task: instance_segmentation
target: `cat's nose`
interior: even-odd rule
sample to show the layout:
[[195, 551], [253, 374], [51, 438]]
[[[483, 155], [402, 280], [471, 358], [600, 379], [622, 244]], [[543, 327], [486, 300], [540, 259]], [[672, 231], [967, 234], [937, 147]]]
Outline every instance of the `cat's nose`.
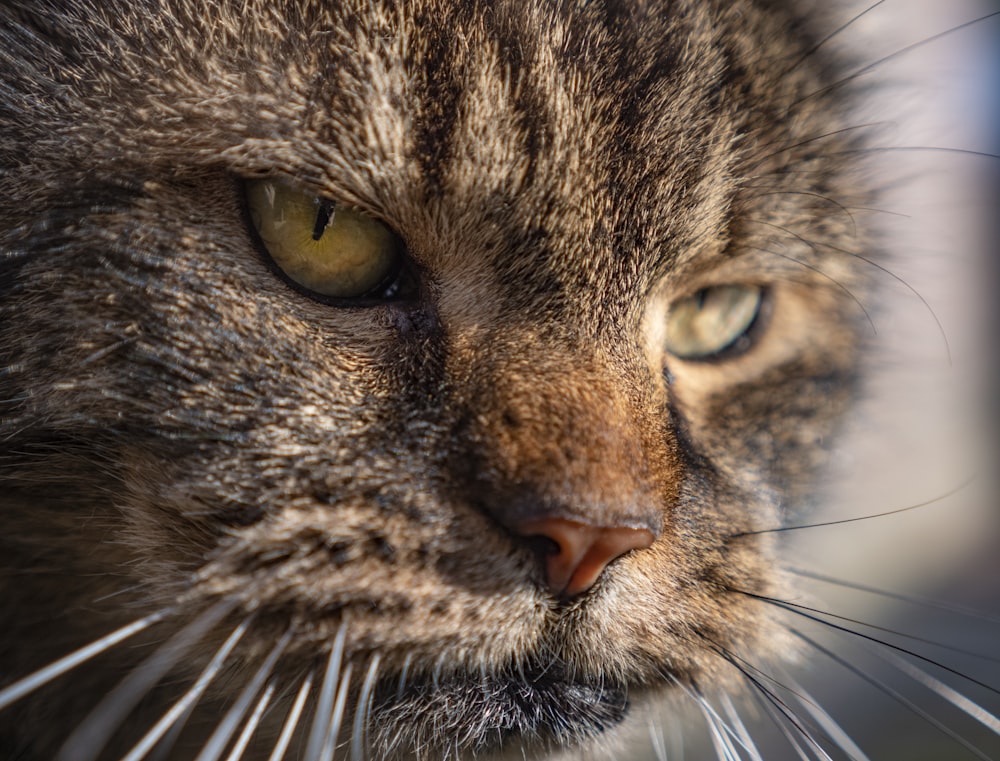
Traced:
[[559, 517], [548, 517], [522, 521], [513, 526], [514, 531], [524, 537], [541, 537], [550, 541], [539, 548], [547, 583], [551, 591], [558, 596], [571, 597], [586, 591], [593, 585], [611, 562], [630, 551], [649, 547], [656, 538], [650, 529], [615, 526], [598, 526]]

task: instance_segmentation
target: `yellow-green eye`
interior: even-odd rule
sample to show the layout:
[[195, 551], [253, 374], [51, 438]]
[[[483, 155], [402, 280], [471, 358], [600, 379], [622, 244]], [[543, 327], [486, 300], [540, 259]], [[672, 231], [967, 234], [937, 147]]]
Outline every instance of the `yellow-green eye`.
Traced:
[[749, 346], [748, 334], [760, 311], [763, 293], [759, 286], [733, 284], [705, 288], [690, 296], [680, 299], [671, 306], [666, 324], [666, 349], [677, 358], [695, 360], [712, 358], [729, 349], [739, 349], [742, 340]]
[[274, 264], [287, 278], [311, 293], [332, 299], [392, 298], [398, 295], [400, 274], [403, 266], [403, 243], [384, 223], [357, 210], [314, 196], [272, 179], [246, 181], [246, 204], [253, 228]]

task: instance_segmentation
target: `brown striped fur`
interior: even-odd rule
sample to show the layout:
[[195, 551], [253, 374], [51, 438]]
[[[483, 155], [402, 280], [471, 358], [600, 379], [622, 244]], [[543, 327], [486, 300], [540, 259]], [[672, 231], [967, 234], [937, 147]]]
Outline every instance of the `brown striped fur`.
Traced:
[[[180, 604], [171, 631], [219, 598], [257, 616], [236, 657], [241, 666], [209, 692], [209, 705], [226, 706], [278, 635], [297, 627], [280, 667], [279, 705], [291, 703], [298, 678], [324, 658], [342, 625], [355, 674], [381, 659], [368, 740], [374, 756], [439, 758], [507, 750], [517, 756], [580, 743], [621, 721], [629, 702], [683, 685], [722, 686], [735, 679], [720, 649], [762, 661], [792, 649], [786, 633], [745, 593], [787, 594], [768, 536], [746, 533], [775, 526], [807, 506], [814, 469], [853, 390], [864, 266], [837, 249], [879, 254], [843, 208], [866, 205], [871, 191], [853, 160], [848, 88], [829, 87], [845, 68], [834, 43], [812, 50], [831, 26], [820, 5], [760, 0], [549, 2], [194, 0], [8, 0], [0, 10], [0, 458], [1, 673], [19, 676], [149, 610]], [[404, 238], [422, 289], [415, 301], [341, 309], [311, 301], [275, 278], [251, 243], [241, 208], [240, 178], [275, 176], [382, 218]], [[563, 505], [567, 515], [603, 522], [641, 517], [660, 532], [655, 544], [613, 562], [592, 591], [566, 604], [547, 594], [534, 555], [496, 520], [538, 501]], [[666, 356], [661, 328], [669, 304], [706, 286], [735, 282], [758, 283], [769, 292], [766, 318], [745, 353], [702, 364]], [[1, 714], [3, 758], [47, 758], [88, 711], [152, 646], [125, 649]], [[178, 748], [197, 748], [219, 714], [195, 712]], [[203, 664], [228, 630], [221, 626], [188, 659], [181, 681]], [[150, 725], [135, 718], [110, 743], [121, 753]], [[177, 691], [167, 683], [140, 709], [157, 716]]]

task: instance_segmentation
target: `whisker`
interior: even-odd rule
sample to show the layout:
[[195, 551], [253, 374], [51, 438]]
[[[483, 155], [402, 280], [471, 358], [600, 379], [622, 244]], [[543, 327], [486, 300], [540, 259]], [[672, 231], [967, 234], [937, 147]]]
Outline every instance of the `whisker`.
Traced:
[[811, 47], [805, 53], [783, 72], [783, 76], [787, 75], [795, 69], [816, 52], [823, 46], [868, 14], [883, 4], [886, 0], [878, 0], [878, 1], [864, 9]]
[[294, 628], [290, 627], [269, 653], [260, 667], [240, 694], [236, 701], [198, 755], [195, 761], [217, 761], [264, 683], [272, 675], [276, 662], [292, 638]]
[[793, 628], [788, 628], [791, 633], [821, 652], [829, 658], [894, 700], [902, 705], [959, 744], [982, 761], [990, 761], [989, 757], [979, 749], [963, 738], [956, 732], [885, 683], [860, 669], [831, 651], [803, 633]]
[[734, 731], [726, 722], [710, 705], [705, 696], [698, 696], [703, 706], [703, 711], [706, 711], [706, 718], [712, 727], [713, 742], [717, 744], [717, 754], [720, 749], [728, 761], [741, 761], [741, 757], [731, 738], [735, 735]]
[[795, 108], [806, 101], [824, 93], [837, 89], [867, 74], [886, 63], [955, 33], [1000, 15], [1000, 11], [996, 11], [958, 25], [905, 46], [893, 52], [859, 68], [850, 74], [831, 84], [814, 91], [797, 100], [789, 109]]
[[351, 761], [362, 761], [365, 754], [366, 727], [371, 710], [371, 702], [377, 674], [380, 663], [380, 656], [377, 652], [372, 657], [367, 674], [363, 683], [355, 713], [352, 737]]
[[751, 663], [733, 652], [723, 648], [708, 638], [704, 638], [711, 643], [714, 651], [727, 660], [742, 674], [746, 676], [745, 667], [756, 674], [762, 679], [772, 684], [776, 687], [785, 692], [789, 692], [793, 694], [801, 701], [809, 701], [808, 697], [798, 693], [790, 687]]
[[316, 708], [305, 755], [307, 761], [315, 761], [319, 756], [322, 750], [330, 723], [335, 697], [337, 684], [339, 680], [346, 636], [346, 626], [342, 625], [332, 645], [318, 701]]
[[[727, 724], [701, 692], [696, 689], [692, 690], [679, 681], [675, 679], [674, 683], [693, 700], [698, 703], [708, 722], [723, 732], [723, 734], [731, 737], [750, 753], [754, 752], [751, 748], [744, 744], [743, 739]], [[731, 741], [726, 736], [725, 745], [732, 747]], [[732, 749], [739, 761], [739, 755], [733, 747]]]
[[802, 685], [797, 683], [786, 674], [785, 678], [796, 688], [791, 691], [799, 701], [802, 706], [812, 717], [816, 721], [827, 736], [854, 761], [870, 761], [870, 759], [826, 709], [806, 691]]
[[742, 739], [742, 745], [748, 751], [751, 756], [752, 761], [764, 761], [759, 751], [734, 704], [728, 695], [724, 695], [722, 699], [723, 708], [731, 725]]
[[226, 761], [240, 761], [272, 697], [275, 689], [275, 683], [273, 679], [268, 684], [237, 740]]
[[914, 215], [907, 213], [879, 207], [861, 206], [853, 206], [848, 207], [854, 211], [862, 211], [894, 217], [901, 219], [912, 220]]
[[282, 761], [300, 720], [305, 703], [312, 687], [315, 672], [310, 672], [304, 680], [294, 701], [278, 739], [268, 761]]
[[342, 722], [346, 706], [346, 702], [352, 674], [352, 664], [348, 663], [341, 678], [332, 717], [329, 724], [329, 728], [319, 761], [332, 761], [336, 746], [337, 739]]
[[[759, 675], [760, 679], [768, 681], [783, 692], [792, 694], [796, 699], [818, 723], [821, 731], [842, 749], [849, 747], [857, 749], [862, 761], [869, 761], [847, 735], [814, 698], [787, 675], [783, 677], [785, 683], [710, 639], [703, 636], [705, 640], [711, 644], [712, 649], [732, 665], [760, 691], [764, 684], [750, 675], [751, 671]], [[780, 723], [775, 722], [802, 758], [806, 758], [804, 752], [790, 736]], [[811, 736], [802, 732], [802, 727], [793, 722], [794, 727], [808, 739], [815, 744]], [[767, 689], [769, 695], [777, 699], [777, 693]], [[739, 721], [738, 714], [734, 718]], [[775, 714], [770, 712], [774, 719]]]
[[[524, 664], [519, 658], [514, 665], [522, 684], [528, 684], [530, 683], [524, 669]], [[436, 682], [434, 687], [437, 687]]]
[[109, 601], [117, 597], [132, 595], [142, 589], [144, 584], [136, 583], [117, 588], [104, 594], [96, 596], [92, 599], [96, 603], [100, 603]]
[[[734, 761], [734, 755], [730, 751], [730, 747], [725, 736], [724, 732], [718, 725], [711, 711], [704, 698], [699, 695], [694, 695], [695, 699], [705, 719], [712, 741], [716, 756], [721, 761]], [[735, 761], [739, 761], [739, 757], [735, 757]]]
[[[749, 172], [757, 168], [767, 160], [818, 141], [865, 129], [885, 126], [884, 122], [870, 122], [841, 128], [809, 137], [794, 143], [785, 144], [770, 153], [759, 156], [755, 154], [751, 157], [755, 163], [749, 165], [745, 171]], [[758, 147], [762, 149], [776, 145], [776, 140]], [[747, 179], [758, 179], [764, 175], [757, 175]]]
[[70, 735], [57, 754], [56, 761], [93, 761], [101, 751], [124, 718], [153, 687], [203, 636], [235, 607], [236, 600], [223, 600], [210, 607], [169, 639], [112, 690]]
[[443, 651], [436, 661], [432, 673], [432, 685], [435, 691], [439, 690], [441, 677], [447, 657], [447, 653]]
[[0, 690], [0, 710], [1, 710], [67, 672], [77, 667], [128, 638], [148, 628], [172, 613], [172, 608], [152, 614], [120, 628], [34, 672]]
[[823, 522], [786, 526], [735, 533], [730, 538], [739, 538], [771, 533], [777, 533], [840, 525], [896, 515], [929, 506], [944, 500], [959, 493], [975, 481], [976, 476], [969, 476], [958, 485], [949, 490], [923, 502], [884, 512], [869, 515]]
[[955, 675], [995, 694], [1000, 695], [999, 689], [933, 659], [893, 643], [832, 622], [813, 614], [817, 614], [863, 626], [904, 638], [938, 647], [980, 659], [997, 662], [998, 659], [955, 647], [936, 641], [907, 634], [799, 604], [758, 595], [740, 590], [733, 590], [762, 601], [830, 628], [861, 638], [920, 660]]
[[182, 734], [183, 730], [198, 704], [192, 702], [176, 720], [151, 751], [147, 755], [148, 761], [173, 761], [173, 749]]
[[661, 727], [657, 725], [656, 721], [651, 716], [647, 723], [649, 736], [656, 761], [668, 761], [665, 738]]
[[400, 673], [396, 696], [398, 700], [403, 697], [407, 683], [409, 671], [411, 667], [413, 657], [412, 653], [407, 653], [402, 666]]
[[1000, 159], [1000, 154], [984, 151], [947, 146], [918, 145], [914, 146], [869, 146], [862, 148], [847, 148], [840, 150], [828, 152], [809, 157], [817, 159], [833, 159], [846, 156], [900, 152], [933, 153], [939, 153], [949, 155], [965, 156], [975, 158]]
[[198, 700], [221, 669], [226, 659], [246, 631], [253, 617], [246, 619], [233, 631], [198, 677], [193, 686], [180, 698], [170, 708], [120, 761], [138, 761], [146, 756], [151, 749], [156, 745], [166, 732], [178, 722]]
[[802, 190], [786, 190], [771, 190], [758, 194], [763, 197], [770, 196], [797, 196], [816, 199], [825, 203], [835, 208], [847, 217], [851, 224], [852, 228], [851, 237], [856, 237], [858, 232], [857, 223], [852, 210], [843, 204], [828, 196], [821, 193]]
[[[763, 249], [757, 249], [764, 253], [778, 257], [797, 264], [819, 275], [832, 283], [852, 299], [864, 315], [871, 328], [874, 335], [879, 334], [873, 318], [861, 301], [849, 288], [818, 266], [789, 255], [775, 251]], [[815, 246], [803, 237], [780, 226], [758, 220], [753, 221], [780, 230], [798, 239], [814, 250]]]
[[757, 693], [753, 693], [760, 704], [789, 744], [802, 761], [814, 761], [815, 755], [811, 758], [806, 752], [805, 748], [797, 740], [787, 724], [789, 720], [778, 711], [765, 696]]
[[996, 734], [1000, 736], [1000, 718], [985, 709], [953, 688], [910, 663], [895, 653], [880, 652], [879, 656], [891, 663], [899, 669], [975, 720], [979, 722]]
[[942, 602], [934, 599], [908, 595], [854, 582], [835, 578], [827, 575], [804, 569], [791, 567], [785, 567], [789, 572], [802, 577], [854, 590], [861, 591], [918, 606], [933, 609], [977, 619], [987, 622], [1000, 624], [1000, 616], [991, 615], [978, 610], [957, 605]]
[[[801, 719], [779, 695], [767, 687], [749, 671], [741, 666], [734, 655], [720, 645], [714, 644], [715, 649], [718, 654], [736, 668], [767, 702], [771, 704], [798, 733], [813, 751], [815, 755], [829, 761], [833, 761], [816, 739], [803, 723]], [[803, 759], [808, 759], [804, 752], [794, 740], [787, 728], [776, 716], [772, 715], [776, 724]], [[767, 680], [774, 681], [772, 677], [767, 676]], [[782, 684], [782, 689], [787, 689]]]
[[886, 275], [899, 283], [919, 301], [934, 322], [938, 333], [942, 340], [945, 351], [945, 357], [948, 365], [953, 365], [953, 360], [951, 346], [944, 325], [937, 313], [922, 293], [905, 279], [892, 270], [876, 261], [857, 252], [821, 242], [819, 246], [863, 262]]
[[699, 702], [711, 731], [713, 742], [716, 746], [716, 753], [722, 755], [728, 760], [741, 761], [741, 755], [734, 745], [732, 737], [742, 744], [742, 740], [738, 738], [735, 731], [711, 706], [705, 697], [699, 695]]

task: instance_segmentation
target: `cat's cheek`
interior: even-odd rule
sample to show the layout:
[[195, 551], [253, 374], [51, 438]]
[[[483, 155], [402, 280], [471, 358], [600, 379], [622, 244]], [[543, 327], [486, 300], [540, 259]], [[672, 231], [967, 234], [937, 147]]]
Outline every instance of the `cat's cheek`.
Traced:
[[[429, 670], [440, 660], [456, 671], [501, 668], [522, 653], [534, 651], [552, 605], [525, 578], [525, 559], [477, 513], [456, 507], [449, 518], [441, 510], [415, 519], [412, 507], [378, 505], [357, 496], [334, 506], [303, 503], [283, 509], [258, 524], [231, 533], [196, 576], [193, 593], [207, 600], [234, 597], [247, 612], [256, 611], [278, 627], [294, 625], [297, 633], [290, 649], [305, 660], [324, 650], [345, 626], [348, 652], [358, 657], [377, 652], [388, 670], [400, 669], [407, 660], [416, 674]], [[371, 529], [380, 524], [377, 536]]]
[[[766, 606], [746, 593], [782, 596], [787, 587], [770, 554], [754, 539], [748, 539], [742, 547], [720, 550], [695, 546], [693, 539], [676, 533], [646, 550], [622, 558], [607, 572], [607, 578], [572, 618], [560, 622], [559, 635], [551, 640], [563, 644], [559, 655], [584, 674], [620, 674], [640, 690], [662, 688], [664, 673], [684, 683], [738, 685], [739, 674], [724, 654], [750, 655], [763, 660], [785, 654], [791, 637], [767, 613]], [[728, 559], [723, 568], [717, 563], [724, 554]], [[739, 563], [738, 573], [727, 571]]]

